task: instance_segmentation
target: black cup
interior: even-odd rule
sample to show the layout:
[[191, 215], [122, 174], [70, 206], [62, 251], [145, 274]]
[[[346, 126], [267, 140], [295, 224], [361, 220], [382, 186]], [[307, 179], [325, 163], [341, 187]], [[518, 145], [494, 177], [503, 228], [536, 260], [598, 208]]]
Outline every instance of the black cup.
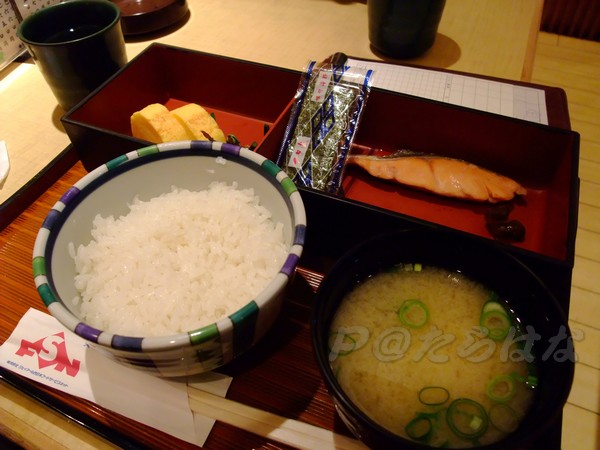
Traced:
[[405, 59], [417, 57], [421, 55], [431, 48], [435, 40], [439, 23], [441, 19], [445, 4], [445, 0], [368, 0], [369, 39], [372, 46], [382, 53], [391, 57]]
[[107, 0], [72, 0], [43, 8], [25, 19], [20, 25], [17, 32], [18, 36], [23, 42], [52, 90], [60, 106], [66, 111], [73, 107], [105, 81], [127, 62], [125, 45], [120, 23], [120, 10], [115, 4]]

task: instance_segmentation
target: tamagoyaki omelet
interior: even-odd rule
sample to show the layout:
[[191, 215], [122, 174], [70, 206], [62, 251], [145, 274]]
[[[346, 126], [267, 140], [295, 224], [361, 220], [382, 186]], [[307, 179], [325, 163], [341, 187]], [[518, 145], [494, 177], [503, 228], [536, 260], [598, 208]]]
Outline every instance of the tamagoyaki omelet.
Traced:
[[134, 113], [130, 118], [132, 134], [135, 137], [155, 143], [159, 143], [171, 141], [188, 140], [187, 134], [184, 128], [180, 123], [170, 112], [164, 105], [156, 103], [147, 106], [141, 110]]
[[156, 103], [147, 106], [141, 110], [134, 113], [130, 118], [132, 134], [135, 137], [156, 143], [196, 139], [207, 140], [209, 135], [212, 140], [226, 142], [224, 134], [220, 129], [213, 117], [197, 104], [189, 104], [171, 111], [161, 104]]
[[208, 138], [205, 133], [209, 135], [214, 141], [226, 142], [226, 138], [224, 134], [213, 117], [201, 106], [195, 103], [191, 103], [175, 109], [171, 111], [172, 115], [178, 120], [185, 129], [190, 139], [206, 140]]

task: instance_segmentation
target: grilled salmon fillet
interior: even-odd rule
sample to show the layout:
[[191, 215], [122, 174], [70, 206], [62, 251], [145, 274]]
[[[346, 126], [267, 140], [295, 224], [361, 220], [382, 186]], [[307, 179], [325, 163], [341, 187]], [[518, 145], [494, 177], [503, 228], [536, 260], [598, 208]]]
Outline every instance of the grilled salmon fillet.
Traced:
[[526, 195], [526, 189], [517, 182], [507, 177], [462, 160], [439, 156], [416, 154], [410, 152], [402, 151], [388, 156], [356, 155], [349, 155], [347, 163], [359, 166], [375, 177], [387, 180], [392, 180], [398, 183], [427, 191], [444, 196], [474, 201], [494, 203], [513, 199], [517, 195]]

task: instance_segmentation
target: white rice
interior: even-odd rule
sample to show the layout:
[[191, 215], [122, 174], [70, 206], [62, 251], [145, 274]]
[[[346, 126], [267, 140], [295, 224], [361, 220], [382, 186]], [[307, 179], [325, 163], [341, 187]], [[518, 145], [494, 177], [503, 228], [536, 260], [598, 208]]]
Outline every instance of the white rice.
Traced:
[[252, 189], [238, 189], [236, 184], [212, 183], [206, 191], [194, 192], [173, 187], [171, 192], [147, 201], [134, 200], [127, 215], [117, 218], [96, 216], [93, 223], [92, 240], [89, 244], [70, 249], [76, 265], [75, 286], [81, 296], [73, 301], [80, 304], [81, 318], [93, 327], [121, 335], [138, 336], [158, 336], [188, 331], [214, 322], [238, 310], [263, 290], [281, 268], [287, 254], [282, 224], [273, 222], [270, 212], [260, 204]]

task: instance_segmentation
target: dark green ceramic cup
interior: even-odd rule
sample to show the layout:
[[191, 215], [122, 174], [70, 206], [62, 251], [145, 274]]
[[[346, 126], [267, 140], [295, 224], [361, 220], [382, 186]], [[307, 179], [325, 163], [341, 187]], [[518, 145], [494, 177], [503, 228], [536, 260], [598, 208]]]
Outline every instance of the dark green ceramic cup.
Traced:
[[49, 85], [59, 104], [65, 111], [69, 110], [104, 82], [127, 62], [126, 50], [120, 23], [120, 10], [115, 4], [107, 0], [72, 0], [43, 8], [25, 19], [18, 28], [17, 34], [24, 44]]
[[396, 58], [407, 59], [420, 56], [432, 47], [436, 38], [438, 26], [441, 19], [445, 4], [445, 0], [368, 0], [369, 37], [371, 45], [383, 54]]

